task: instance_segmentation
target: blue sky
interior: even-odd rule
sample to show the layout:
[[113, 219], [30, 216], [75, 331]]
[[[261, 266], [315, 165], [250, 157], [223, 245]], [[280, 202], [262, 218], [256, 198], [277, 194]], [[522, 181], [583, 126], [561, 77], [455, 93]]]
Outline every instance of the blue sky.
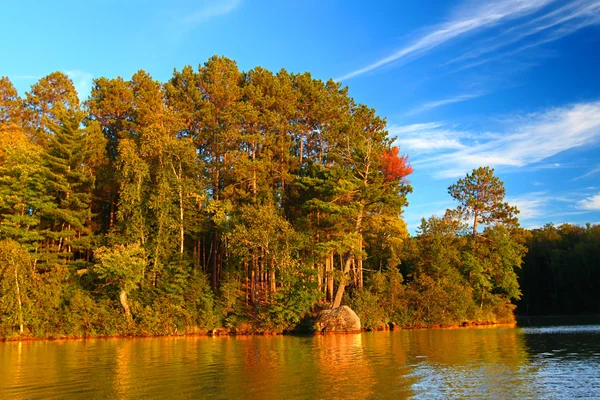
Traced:
[[82, 97], [87, 97], [93, 77], [129, 77], [139, 69], [147, 70], [155, 78], [165, 82], [176, 68], [203, 63], [215, 53], [235, 59], [243, 71], [259, 65], [274, 71], [284, 68], [292, 72], [310, 71], [316, 78], [341, 80], [356, 100], [375, 108], [388, 122], [388, 128], [416, 169], [410, 180], [415, 188], [404, 216], [413, 232], [422, 217], [443, 213], [446, 208], [455, 206], [447, 194], [447, 186], [477, 166], [491, 165], [507, 187], [507, 200], [521, 209], [520, 219], [524, 227], [536, 227], [548, 223], [600, 223], [600, 0], [436, 0], [360, 2], [344, 0], [269, 1], [237, 0], [207, 1], [141, 1], [101, 0], [89, 2], [78, 1], [33, 2], [11, 2], [3, 5], [0, 17], [0, 76], [8, 76], [23, 94], [38, 78], [57, 70], [69, 73]]

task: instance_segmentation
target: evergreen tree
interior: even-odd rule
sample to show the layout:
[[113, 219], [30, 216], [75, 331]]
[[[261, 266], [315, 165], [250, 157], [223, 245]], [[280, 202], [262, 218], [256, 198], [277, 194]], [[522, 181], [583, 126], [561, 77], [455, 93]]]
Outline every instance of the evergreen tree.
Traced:
[[[513, 307], [509, 300], [520, 298], [520, 292], [515, 269], [520, 268], [525, 252], [525, 235], [519, 226], [517, 217], [518, 209], [504, 202], [505, 189], [500, 179], [493, 175], [493, 169], [486, 167], [480, 167], [456, 183], [450, 186], [448, 190], [452, 197], [460, 202], [456, 209], [447, 211], [447, 216], [465, 220], [473, 218], [472, 234], [469, 250], [464, 252], [464, 271], [482, 310], [486, 302], [489, 307], [499, 309], [496, 313], [512, 314]], [[478, 231], [479, 224], [485, 224], [486, 227], [481, 235]]]
[[465, 220], [472, 219], [473, 223], [472, 227], [473, 237], [476, 238], [478, 233], [479, 224], [487, 225], [496, 224], [513, 225], [517, 223], [516, 216], [518, 210], [504, 202], [505, 190], [503, 183], [494, 174], [494, 170], [489, 167], [479, 167], [459, 180], [448, 188], [448, 192], [454, 200], [459, 202], [458, 207], [452, 211], [451, 216]]
[[28, 131], [32, 136], [32, 141], [44, 147], [48, 145], [50, 139], [53, 133], [48, 125], [49, 123], [59, 124], [64, 111], [74, 111], [79, 109], [80, 105], [78, 96], [72, 81], [68, 76], [61, 72], [56, 71], [50, 74], [37, 82], [26, 95], [24, 116], [29, 127]]
[[90, 165], [90, 154], [95, 150], [90, 147], [90, 137], [97, 136], [93, 130], [98, 127], [94, 125], [87, 127], [83, 126], [85, 112], [62, 109], [59, 113], [57, 122], [50, 120], [45, 120], [52, 135], [43, 154], [46, 177], [49, 193], [53, 198], [53, 205], [42, 210], [44, 233], [47, 239], [44, 248], [43, 261], [49, 268], [58, 263], [67, 263], [79, 258], [86, 260], [90, 260], [91, 238], [90, 220], [91, 216], [90, 205], [95, 178]]

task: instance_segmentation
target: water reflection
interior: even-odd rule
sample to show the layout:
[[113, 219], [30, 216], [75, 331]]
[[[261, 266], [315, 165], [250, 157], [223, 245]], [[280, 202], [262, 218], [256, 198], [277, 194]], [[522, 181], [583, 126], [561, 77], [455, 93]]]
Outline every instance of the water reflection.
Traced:
[[600, 327], [595, 327], [507, 328], [441, 330], [416, 330], [308, 337], [275, 337], [119, 339], [45, 342], [0, 343], [0, 398], [52, 397], [57, 398], [238, 398], [261, 399], [302, 398], [439, 398], [454, 397], [543, 398], [600, 395]]

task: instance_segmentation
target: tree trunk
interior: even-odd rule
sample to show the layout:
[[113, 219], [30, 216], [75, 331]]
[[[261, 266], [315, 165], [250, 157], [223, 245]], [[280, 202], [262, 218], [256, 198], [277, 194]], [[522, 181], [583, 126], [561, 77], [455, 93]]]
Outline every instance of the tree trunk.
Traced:
[[332, 254], [327, 256], [326, 265], [326, 276], [327, 284], [326, 293], [329, 300], [331, 302], [333, 301], [334, 291], [334, 281], [333, 277], [334, 263], [334, 255]]
[[[354, 249], [351, 249], [348, 253], [347, 257], [345, 261], [341, 280], [333, 303], [332, 308], [336, 308], [340, 306], [345, 289], [346, 285], [346, 280], [351, 268], [355, 255]], [[365, 205], [361, 203], [355, 226], [355, 233], [361, 237], [362, 235], [362, 223]]]
[[303, 159], [303, 134], [301, 134], [300, 137], [300, 142], [299, 155], [300, 167], [302, 167]]
[[346, 284], [346, 280], [351, 267], [352, 261], [354, 257], [351, 250], [347, 256], [344, 267], [343, 272], [342, 278], [339, 284], [332, 307], [333, 308], [338, 308], [341, 304], [343, 295], [345, 291]]
[[120, 302], [122, 306], [127, 317], [131, 317], [130, 307], [129, 306], [128, 302], [127, 293], [123, 288], [120, 292], [120, 297], [119, 295]]
[[276, 291], [276, 279], [275, 268], [275, 264], [274, 260], [271, 260], [270, 270], [269, 275], [271, 297]]
[[210, 260], [211, 264], [211, 268], [212, 288], [215, 292], [217, 288], [217, 247], [218, 239], [215, 225], [213, 227], [213, 231], [212, 238]]
[[180, 160], [179, 167], [179, 177], [178, 175], [179, 183], [178, 193], [179, 197], [179, 204], [180, 218], [179, 225], [180, 243], [179, 250], [181, 258], [184, 252], [184, 217], [183, 194], [182, 170], [181, 161]]
[[249, 297], [249, 272], [248, 262], [246, 261], [244, 261], [245, 275], [245, 304], [248, 305]]
[[323, 267], [321, 263], [317, 263], [317, 277], [318, 289], [319, 293], [321, 293], [323, 289]]
[[255, 143], [253, 143], [252, 146], [252, 176], [252, 188], [253, 200], [257, 201], [256, 200], [257, 192], [257, 178], [255, 161], [256, 153], [256, 147], [257, 147]]
[[358, 276], [357, 278], [358, 284], [358, 288], [361, 289], [363, 288], [363, 282], [364, 284], [363, 277], [363, 239], [362, 234], [359, 234], [359, 243], [357, 265], [357, 272]]
[[15, 263], [13, 263], [13, 266], [15, 270], [15, 280], [17, 296], [18, 309], [19, 317], [19, 323], [20, 333], [23, 333], [24, 329], [24, 322], [22, 308], [22, 303], [21, 299], [20, 288], [18, 278], [18, 269]]
[[256, 271], [257, 269], [256, 260], [253, 260], [253, 264], [251, 274], [251, 301], [255, 306], [257, 301], [256, 296]]

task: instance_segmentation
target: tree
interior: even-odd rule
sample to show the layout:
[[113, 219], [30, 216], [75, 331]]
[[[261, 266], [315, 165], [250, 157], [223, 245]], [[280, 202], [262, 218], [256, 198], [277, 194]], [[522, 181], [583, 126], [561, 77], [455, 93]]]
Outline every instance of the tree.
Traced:
[[52, 134], [48, 129], [48, 121], [55, 123], [59, 123], [59, 119], [63, 111], [71, 111], [78, 110], [80, 106], [79, 99], [72, 80], [65, 74], [57, 71], [50, 74], [37, 82], [26, 95], [25, 106], [25, 118], [30, 127], [32, 139], [35, 143], [46, 146]]
[[0, 240], [0, 321], [7, 325], [18, 325], [21, 335], [24, 331], [24, 326], [26, 323], [26, 317], [31, 308], [29, 301], [30, 292], [36, 280], [34, 274], [32, 261], [27, 251], [17, 243], [11, 240]]
[[131, 320], [131, 310], [128, 299], [128, 294], [137, 288], [143, 277], [145, 262], [142, 249], [138, 243], [126, 246], [120, 245], [116, 245], [111, 248], [101, 247], [94, 252], [94, 256], [97, 262], [94, 266], [93, 270], [100, 278], [105, 280], [109, 284], [116, 286], [119, 291], [119, 299], [122, 307], [127, 318]]
[[16, 89], [7, 77], [0, 77], [0, 129], [5, 129], [11, 125], [21, 127], [22, 125], [23, 111], [23, 103]]
[[119, 185], [116, 174], [117, 167], [116, 162], [118, 155], [118, 150], [121, 140], [131, 138], [135, 119], [134, 97], [131, 82], [123, 80], [120, 76], [114, 79], [101, 78], [94, 80], [91, 94], [86, 104], [90, 120], [97, 122], [106, 141], [106, 154], [108, 158], [96, 174], [95, 208], [101, 223], [102, 230], [107, 231], [114, 227], [117, 211]]
[[[196, 321], [212, 321], [199, 315], [212, 307], [213, 294], [221, 292], [218, 308], [252, 320], [257, 329], [290, 329], [326, 291], [332, 305], [342, 304], [344, 294], [359, 290], [376, 270], [391, 271], [401, 263], [403, 242], [409, 237], [401, 214], [411, 188], [406, 178], [413, 170], [386, 132], [386, 123], [373, 109], [356, 103], [340, 83], [315, 79], [309, 74], [274, 73], [259, 67], [241, 72], [234, 60], [214, 56], [197, 68], [185, 67], [163, 85], [141, 69], [130, 78], [96, 79], [89, 101], [82, 108], [71, 80], [58, 71], [37, 81], [23, 102], [8, 79], [0, 79], [0, 239], [12, 239], [32, 256], [32, 269], [40, 283], [30, 296], [45, 306], [25, 319], [32, 332], [44, 334], [68, 334], [69, 327], [99, 324], [92, 332], [115, 332], [124, 325], [121, 309], [141, 332], [165, 333], [175, 326], [191, 326]], [[401, 281], [394, 278], [393, 299]], [[206, 286], [205, 273], [211, 281], [212, 293]], [[243, 319], [229, 318], [232, 327]], [[207, 301], [195, 299], [197, 293]]]
[[97, 124], [83, 128], [85, 113], [81, 111], [61, 109], [57, 116], [58, 122], [49, 119], [45, 119], [48, 129], [52, 133], [42, 156], [46, 172], [46, 182], [50, 194], [53, 198], [54, 206], [45, 208], [42, 212], [45, 224], [45, 233], [47, 237], [46, 250], [46, 262], [50, 266], [60, 260], [64, 262], [74, 260], [74, 252], [80, 251], [85, 260], [91, 247], [90, 238], [92, 233], [89, 225], [91, 217], [90, 205], [95, 179], [90, 163], [93, 159], [89, 156], [96, 152], [89, 146], [95, 142]]
[[[517, 208], [504, 202], [505, 190], [503, 183], [493, 174], [494, 170], [488, 167], [480, 167], [448, 188], [448, 193], [460, 203], [456, 209], [447, 211], [445, 216], [464, 221], [473, 218], [472, 239], [468, 250], [463, 252], [463, 272], [479, 301], [480, 308], [483, 309], [486, 299], [492, 308], [499, 310], [496, 315], [504, 313], [509, 308], [511, 316], [513, 307], [509, 300], [520, 298], [520, 292], [515, 269], [520, 268], [523, 258], [526, 253], [525, 236], [516, 216], [519, 212]], [[480, 223], [487, 225], [482, 233], [477, 232]]]
[[473, 238], [477, 237], [479, 225], [481, 224], [488, 225], [498, 223], [509, 225], [515, 225], [517, 222], [518, 209], [504, 202], [505, 190], [503, 183], [493, 174], [494, 170], [489, 167], [479, 167], [459, 180], [448, 188], [448, 192], [459, 204], [457, 208], [451, 212], [451, 216], [464, 220], [473, 219], [472, 232]]
[[35, 252], [45, 237], [41, 231], [40, 221], [42, 213], [53, 206], [53, 199], [48, 190], [46, 169], [42, 158], [44, 149], [28, 141], [30, 140], [19, 130], [14, 132], [8, 139], [0, 141], [0, 151], [3, 155], [3, 161], [0, 165], [0, 237], [15, 240], [29, 250]]

